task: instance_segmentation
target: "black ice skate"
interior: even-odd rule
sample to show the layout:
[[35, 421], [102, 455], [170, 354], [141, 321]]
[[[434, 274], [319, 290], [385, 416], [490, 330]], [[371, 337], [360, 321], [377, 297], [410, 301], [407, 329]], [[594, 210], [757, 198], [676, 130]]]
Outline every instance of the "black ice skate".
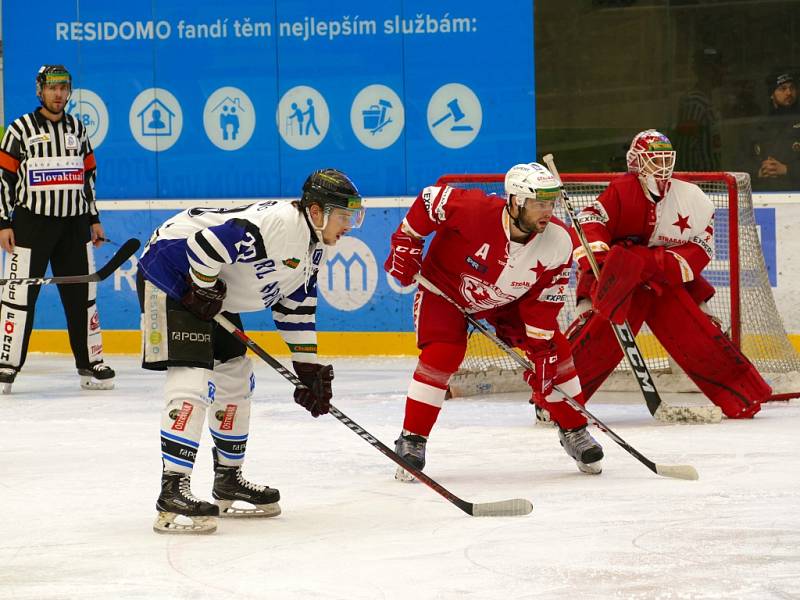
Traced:
[[589, 474], [600, 474], [602, 471], [602, 460], [604, 456], [602, 448], [598, 442], [588, 433], [586, 424], [581, 427], [567, 430], [559, 428], [558, 433], [561, 445], [565, 450], [569, 456], [575, 460], [580, 471]]
[[89, 368], [83, 369], [77, 369], [80, 376], [81, 388], [89, 390], [109, 390], [114, 388], [114, 383], [115, 371], [102, 362], [92, 364]]
[[[395, 442], [395, 452], [413, 467], [419, 470], [423, 469], [425, 465], [425, 456], [427, 437], [411, 433], [407, 430], [403, 430], [402, 434]], [[416, 480], [405, 468], [398, 467], [395, 474], [395, 479], [408, 482]]]
[[12, 385], [15, 379], [17, 372], [15, 369], [5, 367], [0, 369], [0, 393], [5, 394], [10, 394]]
[[186, 534], [211, 534], [217, 529], [216, 518], [219, 514], [219, 508], [215, 505], [198, 499], [192, 494], [190, 484], [190, 474], [166, 471], [162, 475], [161, 493], [156, 504], [158, 515], [153, 527], [155, 533]]
[[[280, 494], [278, 490], [270, 487], [254, 484], [243, 477], [241, 466], [227, 466], [219, 463], [217, 448], [212, 448], [215, 475], [212, 495], [218, 505], [221, 517], [271, 517], [279, 515], [281, 511], [279, 504]], [[234, 506], [235, 501], [247, 503], [252, 506]]]

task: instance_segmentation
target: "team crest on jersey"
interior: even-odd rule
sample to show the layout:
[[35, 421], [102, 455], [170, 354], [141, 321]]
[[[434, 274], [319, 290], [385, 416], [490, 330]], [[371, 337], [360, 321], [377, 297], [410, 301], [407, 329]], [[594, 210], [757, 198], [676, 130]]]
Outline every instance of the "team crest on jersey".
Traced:
[[65, 149], [76, 150], [79, 148], [78, 139], [77, 135], [73, 133], [65, 133], [64, 136]]
[[467, 255], [466, 261], [469, 266], [481, 273], [485, 273], [489, 268], [485, 265], [480, 263], [473, 258]]
[[461, 294], [470, 306], [482, 310], [495, 308], [507, 304], [516, 298], [505, 293], [498, 287], [478, 279], [464, 273], [461, 279], [460, 290]]
[[290, 259], [283, 260], [282, 263], [289, 268], [294, 269], [296, 269], [299, 264], [300, 264], [300, 260], [297, 258], [288, 258]]

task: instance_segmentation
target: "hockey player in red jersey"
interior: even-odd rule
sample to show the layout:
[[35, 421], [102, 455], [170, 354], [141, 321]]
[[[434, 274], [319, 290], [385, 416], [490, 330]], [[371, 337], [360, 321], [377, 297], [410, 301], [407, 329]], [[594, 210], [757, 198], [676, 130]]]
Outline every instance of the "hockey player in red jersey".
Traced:
[[[506, 199], [477, 190], [435, 186], [422, 190], [391, 239], [391, 251], [384, 268], [403, 285], [411, 285], [418, 272], [476, 318], [486, 318], [495, 328], [499, 338], [525, 351], [535, 369], [524, 374], [537, 403], [555, 404], [564, 399], [552, 390], [555, 383], [572, 397], [581, 398], [581, 386], [575, 372], [567, 340], [558, 328], [557, 316], [564, 303], [573, 246], [567, 227], [553, 216], [553, 209], [562, 192], [559, 184], [544, 166], [534, 163], [513, 166], [505, 176]], [[467, 321], [463, 313], [441, 296], [420, 286], [414, 301], [414, 319], [420, 356], [408, 392], [402, 433], [396, 442], [396, 452], [417, 469], [424, 468], [427, 439], [443, 405], [449, 380], [462, 361], [467, 347]], [[559, 429], [561, 444], [583, 472], [600, 473], [603, 450], [586, 430], [585, 422], [576, 427]], [[409, 481], [410, 475], [400, 467], [395, 478]], [[423, 260], [424, 238], [434, 235]]]
[[[588, 400], [624, 356], [608, 321], [620, 324], [627, 320], [635, 334], [645, 322], [668, 353], [708, 398], [730, 418], [751, 418], [760, 408], [760, 403], [770, 396], [771, 390], [752, 364], [728, 338], [708, 313], [705, 304], [716, 292], [701, 274], [713, 255], [714, 205], [698, 186], [672, 177], [675, 156], [669, 138], [654, 130], [640, 132], [634, 139], [627, 154], [628, 174], [613, 180], [595, 202], [581, 211], [577, 218], [583, 229], [591, 250], [602, 267], [599, 282], [592, 274], [584, 248], [577, 245], [574, 256], [578, 264], [577, 296], [579, 317], [567, 331], [576, 367]], [[584, 421], [583, 417], [563, 403], [550, 408], [551, 416], [558, 421], [569, 419], [571, 424]]]

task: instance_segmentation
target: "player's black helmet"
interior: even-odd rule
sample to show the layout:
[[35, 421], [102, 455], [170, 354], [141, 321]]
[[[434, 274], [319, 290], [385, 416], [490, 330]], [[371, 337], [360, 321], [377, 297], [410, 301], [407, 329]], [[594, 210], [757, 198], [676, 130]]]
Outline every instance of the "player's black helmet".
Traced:
[[72, 88], [72, 79], [70, 74], [66, 68], [62, 65], [42, 65], [38, 71], [36, 78], [36, 94], [41, 100], [42, 94], [42, 90], [45, 85], [53, 85], [62, 83], [67, 84], [71, 94]]
[[352, 227], [359, 227], [363, 221], [364, 213], [362, 198], [354, 184], [347, 175], [337, 169], [325, 168], [314, 172], [308, 177], [303, 185], [300, 203], [302, 207], [306, 208], [313, 204], [318, 204], [327, 215], [334, 207], [346, 210], [353, 214]]

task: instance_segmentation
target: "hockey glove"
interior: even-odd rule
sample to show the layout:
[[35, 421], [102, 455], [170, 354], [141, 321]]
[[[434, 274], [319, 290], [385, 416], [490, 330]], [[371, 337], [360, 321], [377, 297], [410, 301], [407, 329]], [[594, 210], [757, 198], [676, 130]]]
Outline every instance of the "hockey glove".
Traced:
[[332, 388], [331, 383], [334, 378], [333, 365], [323, 365], [311, 363], [305, 363], [293, 361], [294, 370], [305, 388], [296, 388], [294, 394], [294, 400], [310, 412], [312, 416], [316, 418], [329, 412], [332, 395]]
[[384, 264], [384, 269], [404, 286], [409, 286], [414, 283], [414, 277], [421, 270], [422, 256], [424, 241], [403, 231], [401, 226], [391, 237], [391, 248], [390, 253]]
[[[528, 354], [528, 358], [533, 364], [534, 370], [527, 369], [523, 375], [525, 381], [533, 389], [534, 399], [538, 402], [543, 402], [552, 392], [558, 368], [559, 359], [556, 347], [549, 344], [546, 348], [535, 353]], [[553, 400], [558, 401], [562, 399], [560, 396], [556, 395]]]
[[188, 290], [181, 299], [181, 303], [187, 310], [200, 319], [206, 321], [212, 320], [216, 314], [220, 312], [224, 300], [226, 296], [226, 285], [224, 281], [218, 278], [212, 287], [200, 287], [192, 280], [191, 276], [187, 276]]

